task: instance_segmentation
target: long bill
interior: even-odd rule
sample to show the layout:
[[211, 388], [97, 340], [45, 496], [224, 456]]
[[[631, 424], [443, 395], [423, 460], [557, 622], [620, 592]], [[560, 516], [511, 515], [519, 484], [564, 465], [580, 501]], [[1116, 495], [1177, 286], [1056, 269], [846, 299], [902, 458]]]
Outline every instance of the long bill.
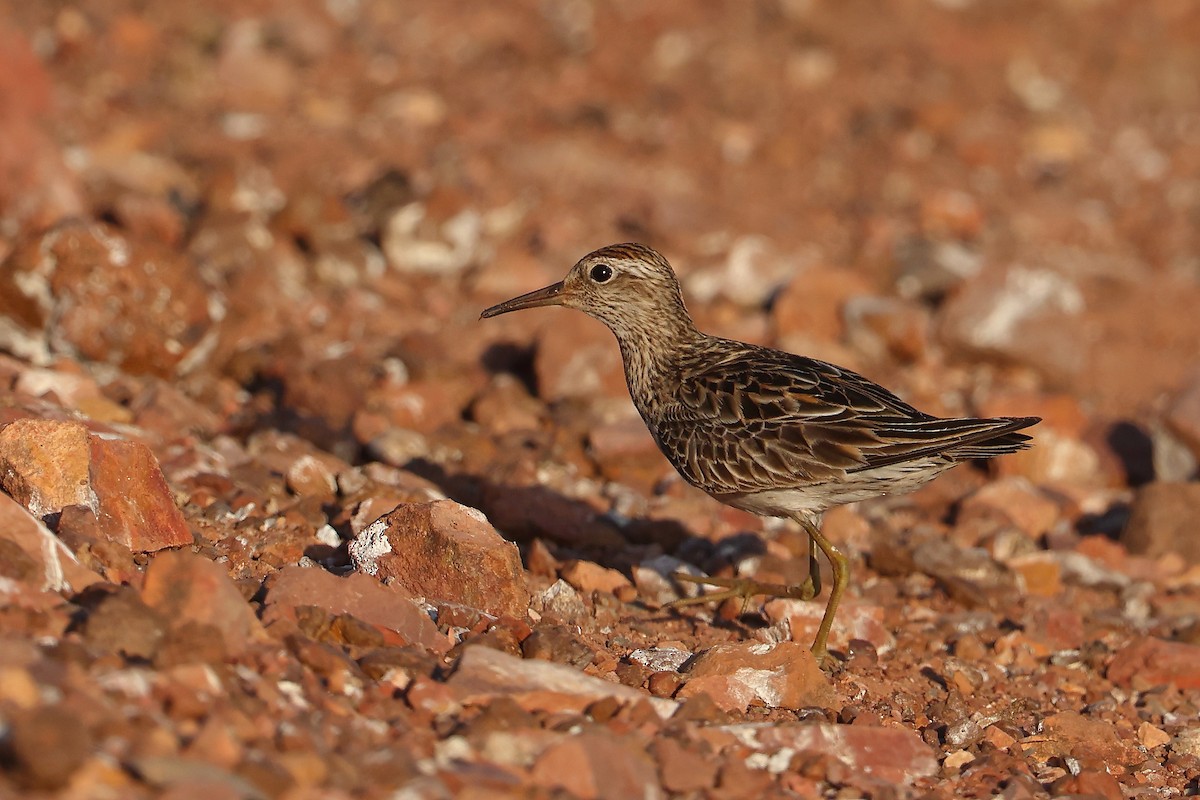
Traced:
[[514, 311], [535, 307], [561, 304], [561, 297], [564, 291], [564, 285], [561, 281], [552, 285], [524, 294], [488, 308], [481, 313], [481, 318], [488, 318]]

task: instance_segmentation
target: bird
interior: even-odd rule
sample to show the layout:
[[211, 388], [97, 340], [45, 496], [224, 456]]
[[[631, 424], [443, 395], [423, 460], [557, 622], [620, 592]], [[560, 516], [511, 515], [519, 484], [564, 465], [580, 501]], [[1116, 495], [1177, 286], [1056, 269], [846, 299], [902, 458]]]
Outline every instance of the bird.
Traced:
[[581, 258], [559, 282], [486, 308], [480, 319], [535, 307], [560, 306], [581, 311], [605, 324], [616, 337], [632, 402], [664, 456], [686, 481], [722, 503], [763, 516], [791, 518], [809, 539], [809, 577], [796, 586], [680, 573], [675, 578], [724, 590], [675, 601], [676, 606], [763, 595], [813, 601], [822, 591], [818, 551], [829, 561], [832, 577], [830, 596], [810, 650], [818, 663], [828, 662], [828, 636], [850, 575], [850, 560], [820, 531], [821, 514], [829, 508], [881, 496], [911, 492], [959, 463], [1012, 453], [1030, 446], [1032, 436], [1017, 432], [1041, 421], [1039, 417], [943, 418], [921, 412], [884, 387], [848, 369], [808, 357], [700, 332], [685, 307], [681, 286], [668, 260], [645, 244], [625, 243], [602, 247]]

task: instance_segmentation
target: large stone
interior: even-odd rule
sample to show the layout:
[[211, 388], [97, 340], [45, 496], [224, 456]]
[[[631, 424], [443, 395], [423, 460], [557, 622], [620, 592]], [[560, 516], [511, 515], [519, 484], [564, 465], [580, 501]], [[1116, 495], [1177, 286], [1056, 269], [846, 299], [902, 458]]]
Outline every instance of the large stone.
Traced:
[[100, 580], [100, 576], [79, 563], [73, 553], [41, 522], [9, 496], [0, 493], [0, 576], [20, 581], [43, 591], [77, 591]]
[[69, 506], [95, 517], [95, 525], [88, 525], [86, 533], [116, 542], [135, 552], [146, 552], [193, 543], [192, 534], [172, 496], [153, 453], [146, 445], [105, 434], [92, 433], [80, 423], [38, 419], [21, 419], [11, 423], [0, 432], [0, 477], [7, 492], [38, 518], [60, 513]]
[[774, 760], [781, 753], [809, 753], [829, 756], [845, 765], [852, 773], [882, 784], [907, 785], [918, 779], [936, 775], [939, 765], [931, 749], [913, 731], [867, 725], [745, 723], [701, 729], [700, 735], [719, 748], [734, 742], [754, 750], [765, 768], [774, 772], [786, 769], [791, 760]]
[[837, 704], [837, 698], [828, 680], [807, 647], [793, 642], [770, 644], [741, 642], [717, 645], [701, 653], [685, 666], [686, 682], [677, 695], [681, 700], [705, 693], [721, 708], [728, 711], [744, 711], [752, 705], [776, 708], [832, 707]]
[[395, 581], [415, 595], [462, 604], [497, 615], [506, 614], [522, 617], [527, 613], [530, 599], [517, 546], [502, 538], [480, 512], [449, 500], [403, 504], [371, 525], [350, 543], [349, 551], [357, 569], [384, 582]]
[[97, 518], [106, 537], [125, 545], [133, 552], [146, 552], [192, 544], [193, 539], [190, 529], [173, 498], [153, 453], [145, 444], [93, 434], [90, 440], [90, 470], [91, 486], [98, 499]]
[[61, 511], [65, 506], [80, 505], [96, 511], [98, 501], [90, 482], [89, 465], [88, 429], [81, 423], [41, 419], [19, 419], [0, 429], [0, 478], [6, 492], [38, 518]]
[[235, 656], [256, 641], [265, 641], [266, 635], [253, 611], [223, 567], [201, 556], [186, 550], [162, 552], [151, 563], [146, 573], [143, 595], [144, 602], [164, 616], [176, 632], [187, 623], [194, 623], [221, 640], [227, 653]]
[[296, 620], [297, 609], [306, 606], [316, 606], [332, 614], [348, 614], [364, 622], [393, 633], [399, 638], [398, 644], [413, 643], [438, 653], [445, 653], [451, 644], [438, 630], [426, 612], [413, 602], [414, 598], [398, 585], [384, 586], [366, 575], [355, 573], [340, 577], [321, 569], [288, 566], [268, 578], [262, 622], [267, 625], [279, 619]]
[[1113, 724], [1102, 719], [1088, 718], [1076, 711], [1064, 711], [1043, 719], [1041, 726], [1041, 735], [1021, 743], [1022, 750], [1037, 760], [1046, 760], [1053, 757], [1078, 759], [1084, 766], [1122, 765], [1128, 766], [1142, 763], [1146, 757], [1144, 752], [1132, 742], [1122, 738]]
[[1107, 676], [1110, 681], [1125, 688], [1137, 686], [1147, 688], [1159, 685], [1173, 684], [1180, 689], [1200, 689], [1200, 646], [1147, 637], [1135, 641], [1118, 651], [1108, 667]]
[[548, 402], [572, 398], [592, 398], [598, 395], [620, 397], [626, 393], [623, 364], [619, 350], [611, 334], [600, 325], [589, 320], [576, 321], [564, 319], [554, 324], [543, 327], [537, 335], [534, 365], [539, 395]]
[[0, 270], [0, 318], [8, 318], [30, 333], [37, 344], [27, 357], [43, 362], [51, 352], [116, 366], [129, 373], [167, 376], [186, 371], [205, 358], [215, 341], [215, 320], [206, 289], [194, 267], [173, 250], [155, 244], [149, 239], [132, 240], [107, 225], [71, 222], [19, 243]]
[[669, 718], [679, 706], [672, 700], [650, 697], [638, 690], [585, 674], [569, 666], [542, 660], [522, 659], [485, 646], [470, 646], [465, 648], [454, 673], [448, 678], [447, 685], [463, 704], [486, 704], [497, 696], [509, 695], [527, 710], [581, 711], [596, 701], [611, 698], [624, 703], [649, 702], [661, 718]]
[[1200, 517], [1200, 483], [1157, 482], [1144, 485], [1138, 490], [1133, 502], [1130, 517], [1120, 535], [1120, 540], [1130, 552], [1136, 555], [1160, 556], [1174, 551], [1193, 563], [1200, 563], [1200, 536], [1196, 535], [1197, 521]]
[[550, 790], [564, 790], [569, 796], [587, 800], [623, 800], [628, 797], [652, 800], [666, 796], [660, 785], [655, 764], [635, 738], [619, 737], [609, 731], [590, 731], [567, 738], [545, 750], [534, 764], [530, 772], [530, 779], [537, 786]]
[[[830, 649], [848, 653], [851, 640], [869, 641], [879, 653], [886, 653], [894, 647], [894, 637], [884, 623], [885, 609], [881, 606], [863, 602], [850, 598], [842, 601], [830, 632], [829, 643]], [[801, 644], [808, 644], [814, 639], [824, 613], [824, 602], [774, 598], [765, 603], [764, 610], [771, 623], [785, 622], [792, 641]]]

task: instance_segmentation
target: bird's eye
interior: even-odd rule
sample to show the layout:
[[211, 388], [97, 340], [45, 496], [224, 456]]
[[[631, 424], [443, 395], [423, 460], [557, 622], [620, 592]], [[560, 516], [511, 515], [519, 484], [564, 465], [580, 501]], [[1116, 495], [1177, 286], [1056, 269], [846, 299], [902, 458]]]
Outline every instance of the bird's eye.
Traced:
[[613, 272], [612, 268], [606, 264], [597, 264], [591, 268], [590, 275], [593, 280], [598, 283], [604, 283], [611, 279]]

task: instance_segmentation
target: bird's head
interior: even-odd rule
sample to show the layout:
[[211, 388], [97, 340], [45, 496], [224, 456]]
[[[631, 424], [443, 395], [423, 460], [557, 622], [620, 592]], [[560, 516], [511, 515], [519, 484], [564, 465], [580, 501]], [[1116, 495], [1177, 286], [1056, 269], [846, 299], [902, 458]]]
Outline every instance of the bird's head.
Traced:
[[628, 243], [607, 246], [589, 254], [576, 263], [560, 282], [520, 296], [486, 309], [481, 316], [486, 318], [513, 311], [541, 306], [558, 305], [580, 310], [603, 322], [621, 339], [653, 331], [656, 326], [666, 330], [681, 323], [690, 329], [691, 324], [683, 303], [679, 282], [666, 259], [651, 248], [638, 244]]

